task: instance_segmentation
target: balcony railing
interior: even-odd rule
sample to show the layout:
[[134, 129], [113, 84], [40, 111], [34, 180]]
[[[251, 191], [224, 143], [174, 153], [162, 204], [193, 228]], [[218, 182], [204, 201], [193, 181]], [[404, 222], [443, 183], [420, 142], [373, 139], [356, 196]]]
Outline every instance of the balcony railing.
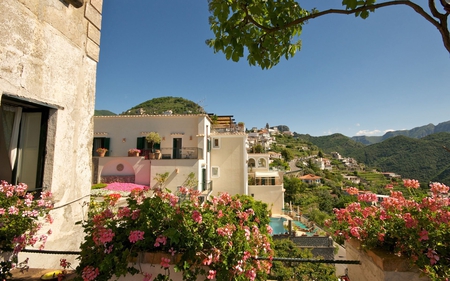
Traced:
[[[202, 148], [194, 147], [184, 147], [179, 149], [171, 147], [167, 148], [160, 148], [159, 150], [161, 154], [160, 160], [161, 159], [203, 159], [203, 150]], [[150, 156], [150, 149], [143, 149], [142, 151], [142, 155], [144, 155], [146, 159], [150, 159], [149, 154]]]
[[208, 192], [212, 191], [213, 186], [213, 182], [211, 181], [207, 181], [209, 182], [199, 183], [199, 184], [201, 187], [202, 192], [206, 193], [210, 193]]
[[249, 173], [248, 176], [248, 184], [251, 185], [282, 185], [283, 183], [283, 178], [280, 174], [279, 177], [256, 177], [255, 173]]

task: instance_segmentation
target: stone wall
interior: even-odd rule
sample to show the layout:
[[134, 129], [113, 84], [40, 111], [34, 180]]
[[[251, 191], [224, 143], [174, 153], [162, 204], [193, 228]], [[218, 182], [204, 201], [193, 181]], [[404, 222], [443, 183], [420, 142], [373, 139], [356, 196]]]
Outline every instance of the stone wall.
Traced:
[[351, 240], [345, 243], [346, 249], [346, 260], [358, 260], [362, 263], [359, 265], [348, 265], [348, 275], [350, 280], [367, 281], [426, 281], [430, 280], [428, 277], [420, 275], [418, 268], [411, 265], [409, 260], [403, 257], [399, 257], [381, 250], [365, 251], [360, 250], [359, 242]]
[[[94, 110], [97, 61], [99, 60], [102, 0], [85, 0], [82, 6], [77, 8], [63, 0], [0, 0], [0, 97], [5, 96], [43, 105], [49, 105], [49, 113], [45, 156], [43, 167], [43, 187], [49, 189], [54, 195], [55, 209], [52, 213], [54, 221], [51, 227], [53, 233], [47, 241], [46, 249], [72, 251], [78, 250], [83, 237], [82, 228], [74, 223], [82, 219], [86, 209], [82, 203], [90, 199], [77, 200], [90, 193], [91, 177], [91, 157], [93, 126], [92, 118]], [[59, 268], [59, 255], [36, 256], [26, 253], [30, 260], [30, 267]], [[65, 256], [74, 265], [76, 265], [75, 257]]]

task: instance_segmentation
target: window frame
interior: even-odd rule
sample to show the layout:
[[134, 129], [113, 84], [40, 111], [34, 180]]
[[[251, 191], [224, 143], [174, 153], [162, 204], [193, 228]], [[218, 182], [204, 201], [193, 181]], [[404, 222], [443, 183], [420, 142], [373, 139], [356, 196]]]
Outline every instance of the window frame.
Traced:
[[[220, 176], [220, 167], [218, 166], [211, 166], [211, 178], [219, 178]], [[217, 172], [216, 174], [214, 171], [215, 169]]]

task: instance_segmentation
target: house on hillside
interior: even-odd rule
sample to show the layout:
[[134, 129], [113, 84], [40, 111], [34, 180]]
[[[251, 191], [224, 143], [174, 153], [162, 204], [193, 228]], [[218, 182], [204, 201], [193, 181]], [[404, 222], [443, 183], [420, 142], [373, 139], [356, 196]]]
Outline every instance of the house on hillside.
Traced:
[[338, 160], [342, 159], [342, 155], [341, 157], [340, 153], [336, 152], [331, 152], [331, 154], [332, 158]]
[[361, 181], [361, 180], [358, 176], [346, 175], [342, 175], [344, 179], [351, 182], [355, 184], [359, 184]]
[[321, 184], [321, 180], [322, 178], [318, 176], [311, 174], [306, 174], [308, 175], [300, 176], [299, 179], [306, 183], [310, 185], [319, 185]]
[[250, 148], [255, 146], [259, 144], [262, 146], [265, 151], [269, 150], [271, 146], [274, 142], [273, 139], [266, 128], [256, 132], [252, 132], [248, 133], [248, 143]]
[[[38, 1], [2, 0], [0, 4], [0, 112], [1, 119], [0, 126], [0, 179], [15, 184], [22, 182], [27, 184], [30, 191], [40, 192], [44, 189], [52, 192], [56, 208], [51, 213], [54, 221], [51, 227], [53, 234], [48, 237], [45, 250], [78, 251], [83, 237], [83, 231], [80, 225], [75, 225], [75, 221], [81, 221], [86, 210], [82, 202], [88, 202], [91, 188], [91, 150], [97, 64], [99, 60], [101, 20], [102, 16], [102, 0], [42, 0]], [[77, 263], [75, 256], [59, 255], [47, 255], [27, 253], [30, 268], [59, 268], [59, 260], [64, 257], [76, 267]]]
[[392, 172], [382, 172], [382, 173], [384, 176], [385, 177], [388, 179], [400, 179], [401, 177], [402, 176]]
[[[248, 165], [249, 161], [246, 144], [247, 140], [247, 134], [234, 129], [233, 123], [218, 127], [213, 126], [210, 116], [206, 114], [197, 115], [141, 115], [119, 116], [94, 116], [93, 165], [93, 183], [115, 181], [132, 182], [153, 187], [158, 183], [153, 179], [159, 174], [170, 173], [165, 185], [171, 191], [176, 191], [177, 187], [184, 185], [189, 174], [193, 173], [198, 181], [197, 189], [202, 192], [205, 198], [212, 195], [218, 195], [222, 192], [226, 192], [232, 195], [237, 194], [249, 195], [274, 207], [274, 212], [280, 213], [283, 206], [282, 176], [277, 174], [278, 181], [274, 182], [264, 180], [250, 187], [248, 181]], [[149, 149], [145, 136], [150, 132], [157, 132], [161, 138], [161, 142], [157, 147], [162, 156], [158, 159], [151, 159], [147, 156]], [[269, 171], [269, 154], [251, 160], [259, 162], [258, 171]], [[145, 152], [142, 156], [128, 157], [128, 149], [137, 148]], [[106, 147], [109, 154], [104, 157], [98, 157], [95, 152], [98, 147]]]
[[332, 170], [332, 168], [331, 161], [329, 159], [325, 158], [315, 158], [317, 159], [313, 159], [313, 163], [317, 166], [318, 166], [320, 170]]
[[257, 200], [267, 203], [274, 214], [281, 214], [281, 211], [284, 207], [284, 193], [283, 178], [284, 172], [270, 169], [269, 165], [270, 163], [270, 154], [249, 153], [248, 156], [247, 166], [248, 170], [248, 193]]

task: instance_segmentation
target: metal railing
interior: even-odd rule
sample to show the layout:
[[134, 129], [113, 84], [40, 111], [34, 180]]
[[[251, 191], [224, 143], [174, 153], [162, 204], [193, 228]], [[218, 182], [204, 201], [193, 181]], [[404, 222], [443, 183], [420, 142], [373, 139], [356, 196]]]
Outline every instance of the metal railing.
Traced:
[[[157, 159], [203, 159], [203, 150], [202, 148], [194, 147], [185, 147], [178, 149], [174, 149], [173, 147], [169, 147], [167, 148], [161, 148], [158, 150], [154, 150], [159, 153], [160, 153], [161, 156], [156, 158]], [[150, 149], [143, 149], [141, 153], [145, 158], [146, 159], [151, 159], [150, 155], [151, 151]]]
[[278, 177], [256, 177], [254, 172], [252, 173], [248, 173], [248, 184], [251, 185], [281, 185], [283, 184], [283, 180], [282, 176]]

